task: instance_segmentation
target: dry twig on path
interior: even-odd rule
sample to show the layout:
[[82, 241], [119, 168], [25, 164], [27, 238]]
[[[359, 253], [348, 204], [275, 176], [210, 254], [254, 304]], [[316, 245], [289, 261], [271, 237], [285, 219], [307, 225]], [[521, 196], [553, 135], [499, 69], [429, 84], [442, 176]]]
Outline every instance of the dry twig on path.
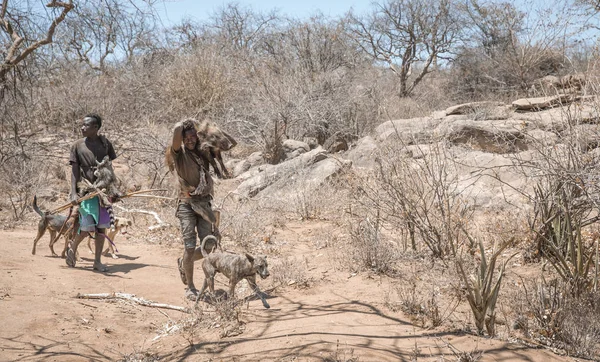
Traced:
[[189, 309], [185, 307], [177, 306], [168, 304], [158, 303], [151, 301], [146, 300], [143, 298], [137, 297], [133, 294], [121, 293], [106, 293], [86, 294], [78, 293], [76, 298], [83, 299], [118, 299], [131, 301], [136, 303], [140, 305], [155, 308], [159, 308], [176, 310], [185, 313], [190, 313]]

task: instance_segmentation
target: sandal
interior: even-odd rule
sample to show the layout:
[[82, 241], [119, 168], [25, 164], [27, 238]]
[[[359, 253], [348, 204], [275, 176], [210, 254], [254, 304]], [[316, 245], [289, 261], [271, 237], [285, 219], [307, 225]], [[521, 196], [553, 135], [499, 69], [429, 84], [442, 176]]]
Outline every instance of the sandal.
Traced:
[[71, 247], [69, 245], [69, 247], [66, 254], [66, 264], [70, 267], [75, 267], [76, 263], [76, 258], [75, 253]]
[[198, 297], [198, 290], [196, 289], [186, 289], [185, 297], [189, 300], [192, 301], [196, 301]]

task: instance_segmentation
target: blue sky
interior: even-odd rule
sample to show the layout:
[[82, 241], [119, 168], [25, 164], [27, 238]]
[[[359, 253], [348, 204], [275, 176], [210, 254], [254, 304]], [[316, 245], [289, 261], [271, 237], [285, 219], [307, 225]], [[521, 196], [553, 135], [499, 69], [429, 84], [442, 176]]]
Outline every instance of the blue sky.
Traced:
[[[267, 12], [276, 8], [280, 10], [280, 14], [301, 18], [307, 17], [319, 10], [326, 16], [335, 17], [343, 15], [352, 7], [356, 12], [361, 13], [368, 9], [373, 0], [300, 0], [292, 1], [270, 0], [259, 0], [249, 1], [239, 0], [235, 2], [243, 6], [250, 6], [253, 10]], [[163, 21], [167, 24], [172, 24], [179, 23], [181, 19], [188, 17], [194, 20], [201, 21], [207, 19], [210, 14], [227, 4], [234, 1], [212, 0], [168, 0], [158, 6], [162, 9]]]

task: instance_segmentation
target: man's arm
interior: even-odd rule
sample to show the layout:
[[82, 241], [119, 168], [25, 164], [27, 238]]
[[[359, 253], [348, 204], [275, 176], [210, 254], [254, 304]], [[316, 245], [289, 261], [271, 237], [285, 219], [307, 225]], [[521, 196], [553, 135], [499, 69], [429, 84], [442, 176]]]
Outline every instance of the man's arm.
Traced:
[[70, 197], [71, 203], [75, 204], [77, 200], [79, 197], [77, 191], [77, 183], [81, 181], [81, 176], [79, 164], [73, 163], [71, 164], [72, 168], [71, 187], [71, 192]]
[[178, 152], [181, 148], [182, 143], [183, 139], [182, 131], [183, 129], [183, 124], [182, 122], [178, 122], [175, 126], [173, 130], [172, 144], [172, 148], [174, 152]]
[[71, 146], [69, 158], [69, 163], [72, 167], [71, 178], [71, 188], [70, 199], [71, 203], [75, 205], [78, 198], [77, 188], [77, 184], [81, 179], [81, 174], [78, 154], [77, 153], [77, 142]]

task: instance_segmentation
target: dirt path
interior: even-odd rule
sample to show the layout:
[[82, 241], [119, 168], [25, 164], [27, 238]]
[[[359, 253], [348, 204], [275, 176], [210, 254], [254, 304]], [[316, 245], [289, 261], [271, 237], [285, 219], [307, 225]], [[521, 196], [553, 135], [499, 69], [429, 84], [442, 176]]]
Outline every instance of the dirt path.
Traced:
[[[80, 250], [83, 261], [75, 268], [68, 268], [62, 259], [51, 257], [47, 246], [49, 237], [45, 236], [38, 245], [37, 255], [30, 255], [34, 234], [33, 229], [1, 232], [2, 248], [0, 258], [0, 361], [93, 361], [116, 360], [135, 354], [164, 360], [217, 361], [350, 361], [356, 358], [361, 361], [409, 361], [414, 359], [416, 344], [418, 361], [457, 360], [445, 343], [467, 352], [477, 349], [484, 352], [481, 361], [563, 361], [568, 359], [540, 349], [441, 330], [425, 330], [412, 326], [405, 316], [391, 311], [384, 306], [384, 294], [389, 288], [389, 280], [358, 275], [350, 278], [347, 272], [338, 272], [326, 261], [331, 255], [296, 242], [286, 243], [280, 255], [306, 256], [307, 267], [314, 282], [312, 289], [275, 288], [272, 281], [258, 281], [262, 289], [271, 289], [270, 310], [264, 310], [259, 300], [250, 301], [239, 317], [245, 324], [229, 337], [219, 337], [226, 328], [217, 322], [195, 333], [174, 330], [190, 316], [181, 312], [144, 307], [124, 301], [83, 300], [74, 297], [79, 293], [131, 293], [148, 300], [182, 306], [190, 305], [183, 298], [183, 288], [174, 263], [180, 252], [178, 245], [166, 246], [144, 244], [137, 234], [129, 240], [121, 238], [117, 243], [122, 258], [116, 260], [106, 259], [111, 271], [105, 275], [91, 270], [91, 257], [86, 246]], [[197, 267], [196, 284], [201, 285], [202, 277]], [[225, 289], [224, 279], [219, 279], [216, 288]], [[206, 306], [205, 322], [212, 315]], [[279, 256], [269, 256], [275, 261]]]

